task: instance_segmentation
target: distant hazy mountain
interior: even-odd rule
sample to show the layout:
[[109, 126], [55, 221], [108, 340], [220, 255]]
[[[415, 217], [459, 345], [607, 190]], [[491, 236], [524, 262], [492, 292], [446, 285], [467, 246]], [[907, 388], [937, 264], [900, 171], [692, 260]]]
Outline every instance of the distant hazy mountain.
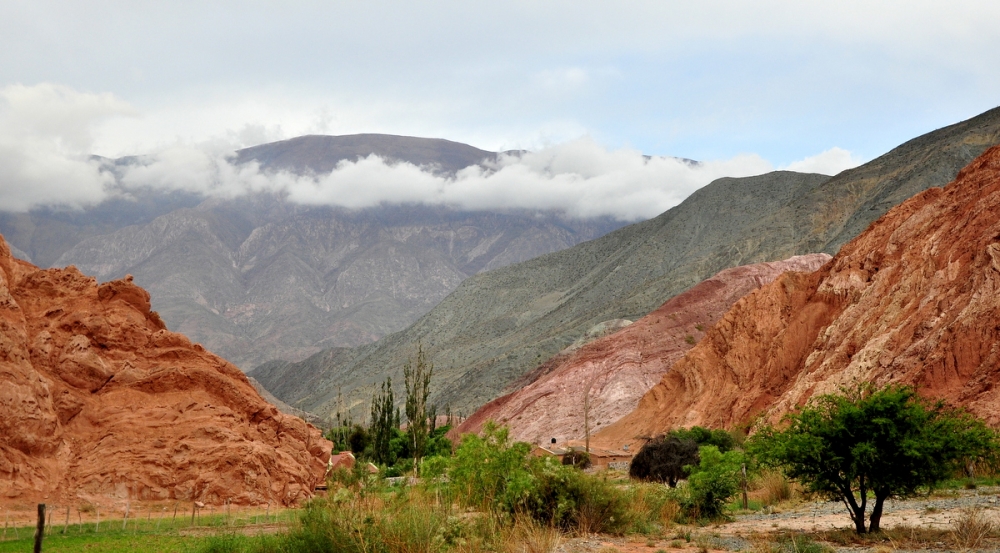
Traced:
[[[356, 346], [401, 329], [429, 310], [470, 275], [569, 247], [623, 226], [608, 218], [573, 220], [554, 212], [504, 211], [460, 211], [440, 206], [386, 205], [360, 210], [295, 205], [269, 193], [226, 200], [140, 190], [135, 201], [116, 199], [84, 211], [37, 210], [27, 214], [0, 214], [0, 233], [35, 262], [44, 266], [74, 265], [104, 281], [133, 273], [136, 282], [152, 293], [153, 305], [173, 331], [179, 331], [245, 369], [272, 359], [300, 360], [326, 347]], [[380, 135], [308, 136], [237, 151], [236, 162], [258, 161], [265, 170], [287, 170], [302, 174], [327, 172], [339, 162], [376, 154], [389, 161], [404, 161], [446, 173], [496, 158], [495, 154], [450, 141]], [[142, 157], [116, 160], [116, 166], [142, 162]]]
[[453, 173], [466, 167], [496, 160], [498, 153], [485, 151], [465, 144], [446, 140], [377, 134], [359, 134], [343, 136], [325, 136], [309, 135], [248, 148], [238, 151], [235, 160], [237, 164], [256, 160], [264, 170], [286, 170], [298, 173], [312, 172], [318, 174], [331, 172], [342, 160], [353, 161], [375, 154], [389, 161], [402, 161], [443, 173]]
[[613, 319], [636, 319], [671, 297], [724, 268], [817, 252], [836, 253], [839, 247], [895, 205], [919, 191], [948, 183], [969, 161], [1000, 140], [1000, 108], [977, 117], [921, 136], [862, 166], [833, 177], [782, 172], [741, 179], [721, 178], [690, 196], [685, 202], [653, 219], [629, 226], [578, 246], [469, 278], [454, 292], [407, 329], [358, 348], [329, 350], [299, 363], [268, 363], [251, 372], [274, 395], [299, 408], [330, 416], [338, 390], [359, 413], [367, 407], [374, 386], [388, 375], [400, 384], [402, 365], [421, 343], [436, 367], [432, 400], [468, 412], [497, 396], [504, 386], [567, 346], [598, 322]]

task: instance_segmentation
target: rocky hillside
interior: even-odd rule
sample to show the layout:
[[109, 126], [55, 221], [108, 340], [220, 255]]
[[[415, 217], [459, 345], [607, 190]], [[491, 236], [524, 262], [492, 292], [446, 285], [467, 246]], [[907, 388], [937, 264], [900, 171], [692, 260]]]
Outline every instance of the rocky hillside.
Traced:
[[707, 329], [721, 318], [737, 300], [788, 271], [812, 272], [831, 258], [825, 254], [812, 254], [783, 261], [750, 265], [724, 270], [671, 299], [650, 314], [619, 331], [586, 344], [560, 353], [531, 374], [531, 382], [487, 404], [456, 428], [459, 433], [478, 432], [486, 421], [493, 420], [509, 427], [512, 439], [542, 444], [554, 437], [561, 443], [585, 438], [583, 397], [589, 394], [590, 430], [595, 432], [633, 411], [643, 395], [659, 382], [668, 369], [701, 339]]
[[316, 429], [297, 418], [282, 414], [258, 395], [240, 370], [181, 335], [168, 331], [156, 313], [151, 311], [149, 295], [128, 278], [102, 284], [72, 268], [43, 270], [12, 257], [6, 241], [0, 242], [0, 498], [19, 501], [117, 498], [121, 499], [227, 501], [245, 504], [272, 502], [290, 504], [311, 496], [314, 485], [322, 480], [331, 446]]
[[[717, 180], [660, 216], [563, 251], [472, 277], [412, 326], [369, 345], [346, 351], [324, 352], [297, 364], [275, 363], [257, 368], [253, 374], [275, 395], [293, 405], [326, 416], [331, 413], [339, 389], [361, 413], [367, 406], [374, 384], [389, 375], [399, 383], [402, 365], [421, 342], [436, 368], [437, 387], [432, 400], [469, 412], [499, 396], [504, 388], [576, 340], [596, 323], [619, 318], [636, 320], [672, 297], [722, 269], [821, 251], [830, 254], [897, 203], [928, 187], [945, 185], [965, 165], [992, 144], [1000, 143], [1000, 108], [977, 117], [921, 136], [858, 168], [831, 177], [780, 172], [750, 178]], [[307, 389], [297, 382], [309, 381]]]
[[[208, 199], [194, 195], [141, 190], [129, 192], [131, 199], [116, 198], [82, 212], [41, 209], [22, 214], [0, 213], [0, 231], [9, 232], [20, 255], [46, 266], [75, 266], [103, 281], [134, 274], [135, 282], [151, 292], [154, 306], [171, 329], [182, 332], [246, 370], [271, 359], [300, 360], [325, 348], [364, 344], [405, 327], [436, 304], [470, 275], [569, 247], [623, 226], [612, 219], [569, 220], [556, 213], [461, 211], [445, 207], [384, 205], [360, 210], [299, 206], [265, 194], [228, 200]], [[236, 162], [257, 161], [266, 169], [320, 174], [341, 162], [373, 154], [445, 172], [495, 159], [495, 154], [450, 141], [381, 135], [309, 136], [240, 150]], [[145, 162], [143, 158], [127, 158], [111, 163], [117, 169]]]
[[947, 187], [928, 189], [893, 209], [840, 251], [833, 261], [812, 274], [790, 273], [739, 301], [682, 360], [678, 361], [642, 400], [634, 412], [600, 433], [601, 440], [618, 444], [678, 426], [700, 425], [729, 427], [748, 423], [761, 414], [771, 423], [815, 394], [831, 393], [857, 382], [914, 384], [921, 393], [963, 407], [996, 426], [1000, 420], [1000, 280], [1000, 147], [994, 147], [970, 164]]
[[565, 221], [554, 214], [463, 212], [432, 206], [383, 206], [361, 210], [296, 206], [268, 195], [230, 200], [207, 200], [197, 207], [176, 210], [143, 225], [84, 240], [57, 259], [55, 266], [75, 265], [103, 281], [130, 274], [153, 295], [155, 307], [172, 330], [180, 331], [246, 369], [271, 359], [302, 359], [324, 348], [364, 344], [404, 327], [426, 312], [472, 274], [571, 246], [618, 226], [609, 220]]

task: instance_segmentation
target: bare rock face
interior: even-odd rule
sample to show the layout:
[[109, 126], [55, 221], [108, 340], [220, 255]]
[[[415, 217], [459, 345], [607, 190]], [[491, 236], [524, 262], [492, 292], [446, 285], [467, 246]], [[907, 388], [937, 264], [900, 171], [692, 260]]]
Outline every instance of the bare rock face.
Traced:
[[322, 479], [331, 447], [317, 429], [296, 418], [282, 414], [258, 395], [240, 370], [181, 335], [167, 330], [157, 314], [150, 310], [150, 294], [132, 283], [131, 277], [102, 284], [73, 268], [43, 270], [12, 257], [8, 245], [0, 237], [0, 500], [27, 500], [113, 497], [140, 500], [195, 500], [218, 503], [228, 499], [236, 503], [295, 502], [310, 496], [315, 484]]
[[1000, 149], [994, 146], [960, 172], [955, 181], [943, 188], [930, 188], [890, 211], [842, 249], [830, 264], [811, 274], [789, 273], [739, 301], [693, 350], [672, 367], [632, 413], [601, 432], [600, 440], [618, 443], [680, 426], [732, 426], [750, 423], [757, 415], [772, 423], [814, 395], [834, 392], [855, 382], [914, 384], [921, 394], [964, 407], [994, 426], [1000, 424], [1000, 281]]
[[777, 262], [761, 263], [724, 270], [668, 301], [653, 312], [621, 330], [577, 348], [570, 348], [533, 371], [534, 381], [485, 405], [458, 427], [458, 433], [478, 432], [486, 421], [491, 419], [508, 426], [513, 439], [543, 444], [555, 437], [559, 443], [585, 438], [584, 399], [589, 390], [590, 430], [594, 432], [616, 421], [636, 408], [641, 397], [660, 381], [666, 371], [702, 338], [707, 328], [716, 323], [739, 298], [773, 280], [786, 271], [813, 271], [832, 258], [826, 254], [809, 254]]

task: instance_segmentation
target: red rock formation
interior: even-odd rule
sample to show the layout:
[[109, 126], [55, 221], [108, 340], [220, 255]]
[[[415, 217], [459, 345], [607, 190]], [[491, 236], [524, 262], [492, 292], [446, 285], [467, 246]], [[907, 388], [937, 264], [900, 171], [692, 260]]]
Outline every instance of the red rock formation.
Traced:
[[1000, 425], [1000, 285], [1000, 145], [989, 150], [963, 170], [951, 185], [922, 192], [889, 212], [839, 252], [832, 262], [813, 274], [789, 273], [739, 301], [696, 347], [670, 369], [659, 384], [643, 397], [637, 409], [601, 433], [599, 442], [618, 443], [683, 425], [728, 426], [750, 423], [758, 415], [773, 423], [815, 394], [831, 393], [859, 381], [914, 384], [920, 393], [966, 408], [992, 425]]
[[591, 432], [610, 424], [634, 409], [642, 395], [659, 382], [666, 370], [689, 350], [710, 326], [716, 322], [739, 298], [773, 280], [786, 271], [813, 271], [831, 258], [825, 254], [814, 254], [777, 262], [763, 263], [724, 270], [668, 301], [647, 316], [617, 332], [554, 358], [534, 372], [537, 379], [518, 390], [488, 403], [458, 427], [458, 432], [478, 432], [486, 421], [491, 419], [509, 426], [513, 439], [547, 444], [553, 436], [560, 442], [584, 438], [583, 401], [585, 390], [590, 389]]
[[100, 284], [73, 268], [43, 270], [12, 257], [8, 245], [0, 237], [0, 499], [21, 501], [117, 498], [146, 499], [177, 499], [245, 503], [279, 502], [289, 504], [309, 496], [324, 473], [331, 446], [315, 428], [294, 417], [281, 414], [256, 393], [240, 370], [181, 335], [167, 330], [157, 314], [150, 311], [150, 295], [127, 279]]

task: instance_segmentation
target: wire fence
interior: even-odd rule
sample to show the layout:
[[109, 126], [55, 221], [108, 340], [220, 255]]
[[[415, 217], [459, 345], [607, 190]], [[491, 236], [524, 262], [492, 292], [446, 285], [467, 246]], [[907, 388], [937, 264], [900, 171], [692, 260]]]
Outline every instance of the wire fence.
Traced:
[[[97, 505], [88, 503], [64, 505], [50, 504], [46, 506], [45, 535], [119, 533], [147, 534], [166, 533], [184, 533], [191, 531], [232, 528], [259, 528], [263, 531], [288, 526], [298, 519], [298, 509], [274, 506], [267, 504], [262, 506], [210, 505], [188, 502], [154, 503], [138, 503], [126, 502], [120, 505]], [[20, 507], [3, 509], [3, 528], [0, 532], [0, 542], [32, 538], [38, 520], [34, 505]]]

